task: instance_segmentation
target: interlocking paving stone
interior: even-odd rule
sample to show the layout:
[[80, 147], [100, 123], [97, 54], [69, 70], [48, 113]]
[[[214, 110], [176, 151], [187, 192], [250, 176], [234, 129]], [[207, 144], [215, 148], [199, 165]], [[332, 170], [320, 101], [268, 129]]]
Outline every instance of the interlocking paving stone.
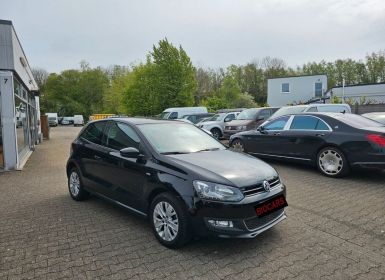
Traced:
[[270, 162], [279, 172], [288, 189], [288, 219], [252, 240], [234, 239], [204, 238], [195, 240], [180, 250], [170, 250], [160, 245], [153, 236], [147, 221], [121, 208], [94, 197], [84, 202], [75, 202], [68, 195], [65, 170], [65, 165], [69, 152], [69, 145], [81, 128], [59, 127], [51, 129], [51, 139], [38, 146], [23, 171], [0, 173], [0, 279], [211, 279], [385, 279], [385, 172], [356, 170], [351, 176], [341, 179], [332, 179], [324, 177], [313, 168], [278, 162]]

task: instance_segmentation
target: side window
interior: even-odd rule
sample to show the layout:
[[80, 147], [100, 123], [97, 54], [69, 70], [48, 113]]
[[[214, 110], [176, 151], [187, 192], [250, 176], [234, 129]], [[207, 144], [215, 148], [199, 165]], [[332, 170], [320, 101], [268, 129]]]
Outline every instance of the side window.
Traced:
[[265, 130], [283, 130], [286, 124], [289, 119], [289, 116], [285, 116], [280, 118], [279, 118], [272, 121], [264, 126]]
[[317, 107], [313, 107], [309, 108], [306, 112], [317, 112], [318, 111]]
[[322, 120], [318, 120], [317, 127], [316, 125], [316, 130], [330, 130], [330, 129], [327, 124], [323, 121]]
[[291, 124], [290, 129], [297, 130], [295, 129], [304, 130], [315, 130], [319, 119], [314, 117], [308, 116], [295, 116]]
[[109, 126], [107, 137], [106, 145], [110, 148], [117, 150], [121, 150], [121, 149], [129, 147], [133, 147], [139, 149], [140, 140], [138, 136], [134, 130], [129, 126], [125, 124], [116, 122], [112, 122]]
[[104, 133], [103, 133], [106, 122], [104, 120], [103, 122], [99, 122], [91, 123], [84, 131], [81, 136], [82, 137], [87, 140], [93, 142], [93, 143], [101, 145], [103, 139]]
[[270, 109], [265, 109], [263, 110], [262, 110], [257, 118], [259, 120], [265, 120], [269, 118], [271, 114], [271, 113]]
[[169, 119], [177, 119], [178, 117], [178, 113], [176, 112], [172, 112], [169, 117]]
[[237, 117], [234, 116], [236, 115], [232, 113], [233, 114], [228, 114], [225, 119], [225, 122], [228, 122], [233, 120]]

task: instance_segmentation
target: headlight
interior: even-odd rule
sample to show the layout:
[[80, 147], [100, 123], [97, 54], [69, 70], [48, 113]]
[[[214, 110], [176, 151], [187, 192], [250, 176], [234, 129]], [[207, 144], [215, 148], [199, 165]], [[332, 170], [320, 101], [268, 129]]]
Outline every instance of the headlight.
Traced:
[[246, 130], [247, 126], [243, 125], [244, 126], [237, 126], [237, 130]]
[[236, 188], [229, 186], [214, 183], [199, 181], [192, 181], [196, 192], [200, 198], [214, 200], [222, 201], [237, 202], [243, 199], [245, 197], [240, 190]]

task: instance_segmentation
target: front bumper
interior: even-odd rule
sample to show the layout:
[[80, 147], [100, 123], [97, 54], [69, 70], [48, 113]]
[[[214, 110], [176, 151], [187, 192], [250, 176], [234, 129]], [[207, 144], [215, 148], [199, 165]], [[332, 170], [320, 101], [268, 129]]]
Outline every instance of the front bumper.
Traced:
[[[229, 238], [231, 237], [238, 238], [252, 238], [269, 229], [277, 224], [287, 218], [284, 209], [279, 209], [263, 217], [257, 217], [255, 207], [260, 204], [279, 196], [283, 194], [286, 198], [286, 190], [284, 185], [280, 184], [269, 191], [246, 197], [240, 203], [226, 203], [200, 200], [195, 203], [195, 208], [191, 214], [194, 230], [197, 235], [212, 235]], [[233, 227], [227, 227], [215, 226], [209, 223], [209, 220], [228, 221], [232, 223]]]

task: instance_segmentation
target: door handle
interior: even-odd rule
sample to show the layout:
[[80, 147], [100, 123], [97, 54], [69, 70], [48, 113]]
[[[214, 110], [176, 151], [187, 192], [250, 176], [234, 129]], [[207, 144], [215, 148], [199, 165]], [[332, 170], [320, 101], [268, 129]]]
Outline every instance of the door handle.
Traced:
[[274, 135], [277, 136], [275, 135], [280, 135], [280, 133], [278, 132], [273, 134]]
[[94, 159], [97, 160], [101, 160], [101, 157], [97, 155], [94, 155]]
[[325, 134], [323, 133], [319, 133], [315, 135], [319, 137], [325, 136]]

